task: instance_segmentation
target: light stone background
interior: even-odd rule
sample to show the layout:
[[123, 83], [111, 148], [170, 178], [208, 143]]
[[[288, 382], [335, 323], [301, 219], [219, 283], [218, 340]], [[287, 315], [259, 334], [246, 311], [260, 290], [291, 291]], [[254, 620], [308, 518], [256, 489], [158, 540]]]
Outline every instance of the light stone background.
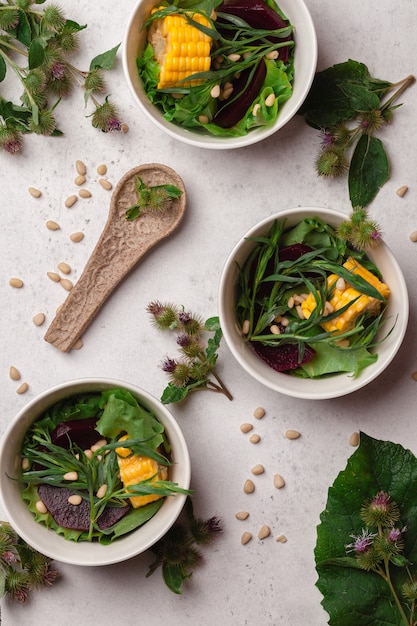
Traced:
[[[25, 403], [52, 385], [77, 377], [104, 376], [134, 382], [159, 397], [167, 379], [157, 365], [166, 354], [176, 355], [174, 339], [158, 333], [150, 324], [144, 307], [153, 299], [176, 302], [207, 317], [217, 314], [218, 284], [224, 262], [235, 243], [254, 223], [284, 207], [323, 206], [350, 212], [346, 180], [328, 181], [317, 178], [313, 165], [320, 137], [297, 116], [278, 134], [257, 145], [232, 151], [205, 151], [172, 140], [153, 127], [137, 109], [124, 81], [120, 56], [107, 81], [130, 129], [126, 136], [96, 132], [84, 116], [82, 95], [78, 93], [57, 108], [58, 123], [65, 135], [61, 138], [28, 137], [22, 155], [15, 158], [0, 152], [1, 191], [0, 298], [0, 433]], [[326, 504], [327, 490], [353, 451], [348, 442], [351, 432], [360, 429], [373, 437], [391, 440], [417, 451], [415, 412], [417, 384], [410, 376], [417, 369], [416, 340], [416, 246], [408, 238], [417, 225], [416, 85], [401, 98], [403, 104], [393, 124], [380, 135], [390, 156], [391, 176], [371, 206], [372, 216], [382, 224], [385, 240], [399, 260], [408, 284], [411, 303], [410, 323], [403, 347], [389, 369], [366, 389], [341, 399], [316, 402], [292, 399], [268, 390], [246, 375], [223, 344], [218, 368], [235, 396], [233, 402], [210, 393], [196, 394], [182, 406], [172, 406], [190, 447], [196, 514], [203, 516], [220, 515], [225, 532], [204, 555], [204, 563], [178, 597], [164, 586], [160, 573], [144, 578], [153, 555], [145, 554], [125, 563], [96, 569], [57, 564], [61, 578], [51, 589], [33, 595], [25, 606], [2, 602], [2, 625], [25, 626], [132, 623], [213, 626], [220, 623], [229, 626], [325, 626], [327, 619], [316, 584], [313, 550], [320, 513]], [[46, 327], [36, 328], [31, 321], [34, 314], [44, 311], [48, 324], [67, 293], [45, 275], [64, 259], [73, 267], [72, 281], [78, 278], [105, 222], [111, 195], [98, 185], [95, 167], [104, 161], [108, 166], [108, 178], [115, 184], [127, 170], [140, 163], [161, 162], [175, 169], [184, 179], [188, 192], [187, 216], [180, 230], [140, 264], [110, 299], [86, 333], [82, 350], [62, 354], [42, 340]], [[374, 76], [394, 82], [417, 71], [416, 53], [417, 5], [413, 0], [368, 0], [306, 0], [317, 30], [319, 46], [319, 70], [350, 58], [366, 63]], [[66, 9], [67, 16], [87, 25], [77, 63], [85, 68], [92, 57], [120, 42], [135, 1], [91, 3], [75, 0]], [[87, 163], [92, 197], [66, 210], [64, 200], [74, 189], [74, 163], [77, 158]], [[255, 446], [239, 430], [240, 423], [254, 420], [251, 413], [258, 404], [266, 408], [266, 417], [255, 425], [263, 440]], [[257, 478], [255, 494], [243, 494], [243, 484], [256, 463], [264, 463], [267, 473]], [[24, 396], [16, 394], [17, 384], [8, 378], [9, 365], [17, 366], [30, 388]], [[279, 471], [288, 482], [282, 491], [274, 490], [271, 477]], [[273, 536], [261, 542], [256, 534], [263, 523], [271, 526]], [[297, 442], [284, 439], [286, 428], [297, 428], [303, 435]], [[10, 276], [20, 276], [26, 284], [20, 291], [9, 287]], [[80, 244], [70, 243], [69, 234], [82, 229], [86, 236]], [[239, 544], [242, 531], [249, 530], [255, 537], [246, 547]], [[49, 218], [59, 222], [62, 230], [50, 233], [44, 225]], [[26, 190], [31, 185], [41, 188], [43, 197], [35, 201]], [[246, 508], [251, 514], [247, 522], [236, 521], [235, 513]], [[408, 195], [400, 199], [395, 192], [402, 185], [409, 185]], [[285, 545], [274, 541], [281, 532], [289, 538]]]

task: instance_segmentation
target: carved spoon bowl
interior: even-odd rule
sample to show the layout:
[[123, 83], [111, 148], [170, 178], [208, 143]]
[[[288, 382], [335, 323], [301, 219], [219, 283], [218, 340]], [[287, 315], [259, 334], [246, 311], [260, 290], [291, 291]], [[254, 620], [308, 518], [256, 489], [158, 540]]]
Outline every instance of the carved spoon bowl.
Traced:
[[[152, 163], [136, 167], [127, 172], [118, 183], [112, 195], [108, 219], [101, 235], [80, 277], [72, 289], [47, 330], [44, 339], [63, 352], [69, 351], [83, 334], [103, 304], [124, 277], [133, 269], [149, 250], [175, 231], [182, 219], [185, 211], [186, 195], [184, 183], [175, 171], [164, 165]], [[183, 193], [178, 199], [172, 199], [168, 208], [162, 212], [143, 211], [139, 218], [131, 221], [127, 220], [125, 216], [126, 210], [137, 202], [137, 194], [135, 185], [138, 175], [147, 186], [171, 184], [181, 189]]]

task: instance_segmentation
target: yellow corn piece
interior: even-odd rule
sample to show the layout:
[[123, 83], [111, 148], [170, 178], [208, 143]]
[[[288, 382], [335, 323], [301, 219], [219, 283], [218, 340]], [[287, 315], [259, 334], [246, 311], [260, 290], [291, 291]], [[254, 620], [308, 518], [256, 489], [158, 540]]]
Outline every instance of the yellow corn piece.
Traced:
[[[167, 88], [177, 86], [183, 80], [191, 77], [197, 73], [209, 70], [211, 61], [210, 57], [211, 37], [187, 22], [186, 17], [176, 14], [154, 20], [149, 30], [148, 38], [154, 50], [155, 55], [160, 67], [160, 72], [158, 88]], [[190, 14], [193, 20], [207, 27], [211, 26], [209, 20], [204, 16], [198, 13]], [[196, 80], [183, 81], [180, 86], [189, 86], [202, 81]], [[153, 12], [159, 9], [154, 9]]]
[[[168, 471], [166, 467], [160, 465], [153, 459], [149, 457], [132, 454], [128, 448], [124, 447], [116, 448], [121, 480], [125, 488], [151, 478], [153, 483], [154, 480], [167, 480], [168, 476]], [[156, 494], [148, 494], [150, 495], [136, 496], [129, 498], [133, 508], [138, 508], [163, 497]], [[127, 435], [120, 438], [120, 441], [127, 440]]]
[[[327, 279], [328, 288], [330, 289], [334, 286], [331, 299], [328, 301], [331, 306], [331, 310], [336, 311], [352, 302], [351, 306], [338, 316], [320, 325], [328, 332], [341, 333], [352, 329], [358, 317], [365, 312], [375, 315], [378, 315], [381, 305], [381, 300], [362, 294], [350, 285], [346, 281], [340, 290], [336, 284], [340, 277], [335, 274], [331, 274]], [[386, 299], [390, 296], [390, 288], [359, 263], [351, 257], [342, 265], [353, 274], [359, 274], [370, 284]], [[316, 306], [316, 301], [313, 294], [309, 292], [308, 296], [301, 305], [304, 316], [307, 320]]]

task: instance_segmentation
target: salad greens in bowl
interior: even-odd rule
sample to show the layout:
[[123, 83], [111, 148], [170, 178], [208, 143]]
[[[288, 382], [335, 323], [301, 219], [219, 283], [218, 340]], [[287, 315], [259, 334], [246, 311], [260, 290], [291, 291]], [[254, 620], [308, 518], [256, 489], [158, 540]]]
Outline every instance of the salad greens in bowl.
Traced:
[[255, 226], [239, 241], [226, 261], [219, 287], [219, 310], [220, 324], [227, 344], [240, 365], [255, 379], [270, 388], [290, 396], [308, 399], [325, 399], [343, 396], [361, 388], [376, 378], [390, 363], [400, 347], [407, 327], [409, 310], [408, 293], [401, 269], [387, 245], [381, 241], [376, 246], [358, 250], [341, 236], [340, 226], [348, 220], [347, 216], [331, 209], [304, 207], [285, 210], [267, 218]]
[[30, 545], [50, 558], [76, 565], [95, 566], [120, 562], [143, 552], [156, 543], [176, 521], [190, 492], [190, 460], [186, 442], [178, 425], [168, 410], [150, 394], [137, 386], [110, 379], [92, 378], [66, 382], [46, 391], [33, 400], [19, 412], [3, 435], [0, 445], [0, 492], [7, 518], [18, 534]]
[[313, 23], [303, 0], [176, 0], [171, 4], [166, 0], [139, 0], [129, 20], [124, 43], [123, 56], [124, 73], [134, 99], [143, 113], [162, 130], [172, 137], [194, 146], [212, 149], [230, 149], [253, 144], [271, 135], [281, 128], [294, 116], [306, 97], [313, 81], [317, 62], [317, 41]]

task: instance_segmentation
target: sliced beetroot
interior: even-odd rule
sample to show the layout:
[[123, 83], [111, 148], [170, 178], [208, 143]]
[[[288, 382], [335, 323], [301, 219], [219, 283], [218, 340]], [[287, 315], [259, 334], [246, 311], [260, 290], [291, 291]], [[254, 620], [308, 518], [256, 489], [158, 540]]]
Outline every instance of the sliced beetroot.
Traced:
[[99, 434], [95, 429], [97, 421], [97, 417], [91, 417], [82, 419], [70, 420], [59, 423], [51, 433], [51, 439], [52, 443], [61, 447], [68, 449], [71, 441], [83, 449], [87, 449], [101, 438]]
[[277, 346], [272, 346], [260, 344], [259, 342], [252, 342], [252, 346], [257, 355], [276, 371], [281, 372], [292, 370], [311, 361], [316, 353], [314, 349], [306, 345], [302, 359], [299, 362], [299, 353], [298, 346], [294, 344], [285, 344]]
[[250, 68], [241, 72], [239, 78], [233, 82], [233, 93], [242, 93], [236, 100], [233, 100], [233, 94], [230, 102], [222, 107], [214, 117], [213, 122], [217, 125], [223, 128], [230, 128], [236, 124], [244, 117], [252, 103], [258, 95], [264, 82], [266, 74], [266, 66], [262, 59], [256, 68], [250, 84], [246, 86], [251, 70]]
[[[68, 498], [74, 493], [69, 488], [43, 484], [38, 486], [38, 494], [40, 498], [57, 524], [61, 527], [71, 529], [83, 531], [88, 531], [90, 526], [90, 505], [88, 501], [84, 500], [78, 505], [73, 505], [68, 502]], [[103, 530], [108, 528], [121, 519], [130, 509], [130, 505], [121, 507], [107, 506], [104, 511], [98, 519], [98, 527]]]
[[[230, 14], [242, 19], [255, 29], [268, 30], [275, 30], [287, 27], [289, 23], [285, 20], [262, 0], [224, 0], [221, 5], [217, 7], [216, 12]], [[280, 49], [280, 59], [287, 62], [289, 54], [289, 48], [287, 46]], [[288, 41], [293, 38], [289, 36], [285, 38], [269, 37], [272, 42], [276, 43], [280, 41]]]
[[282, 248], [279, 251], [279, 261], [295, 261], [300, 257], [308, 252], [312, 251], [312, 248], [305, 244], [300, 243], [296, 243]]

